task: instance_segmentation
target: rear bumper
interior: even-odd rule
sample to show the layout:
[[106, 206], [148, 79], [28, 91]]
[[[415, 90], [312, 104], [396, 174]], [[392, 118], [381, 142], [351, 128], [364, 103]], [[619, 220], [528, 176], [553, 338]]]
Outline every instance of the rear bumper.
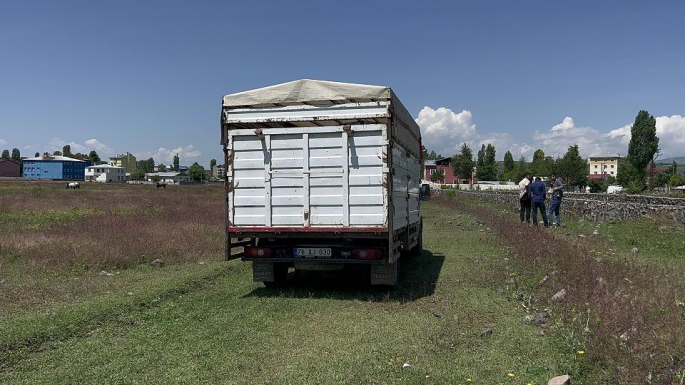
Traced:
[[388, 228], [380, 226], [378, 227], [361, 227], [357, 228], [351, 227], [347, 227], [343, 228], [339, 227], [234, 227], [230, 226], [226, 229], [229, 236], [240, 237], [275, 238], [283, 237], [292, 238], [296, 237], [305, 238], [388, 238]]
[[246, 257], [242, 257], [241, 261], [259, 262], [278, 263], [286, 263], [305, 262], [326, 264], [330, 263], [331, 264], [384, 264], [388, 263], [387, 260], [368, 260], [346, 259], [333, 259], [311, 258], [268, 258]]

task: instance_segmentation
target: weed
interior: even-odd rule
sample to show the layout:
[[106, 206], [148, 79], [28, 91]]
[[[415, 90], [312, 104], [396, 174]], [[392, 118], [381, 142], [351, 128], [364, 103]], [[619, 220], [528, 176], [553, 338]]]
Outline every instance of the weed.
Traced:
[[[630, 259], [602, 259], [590, 240], [576, 242], [552, 231], [521, 226], [512, 216], [505, 217], [490, 206], [463, 200], [442, 200], [443, 204], [474, 215], [486, 221], [516, 251], [513, 258], [513, 267], [521, 276], [537, 279], [542, 271], [551, 278], [529, 295], [547, 299], [563, 288], [569, 293], [563, 301], [556, 303], [545, 301], [545, 305], [554, 308], [566, 337], [564, 342], [570, 350], [584, 350], [581, 369], [584, 378], [604, 378], [610, 373], [612, 382], [627, 383], [643, 383], [648, 373], [651, 373], [651, 382], [669, 384], [676, 380], [676, 374], [683, 370], [683, 363], [670, 357], [685, 357], [685, 325], [682, 321], [682, 312], [674, 298], [682, 298], [683, 286], [677, 269], [673, 270], [669, 264], [649, 262], [636, 263]], [[650, 240], [641, 236], [641, 247], [648, 247]], [[520, 300], [525, 303], [525, 294]], [[627, 238], [629, 244], [634, 238]]]

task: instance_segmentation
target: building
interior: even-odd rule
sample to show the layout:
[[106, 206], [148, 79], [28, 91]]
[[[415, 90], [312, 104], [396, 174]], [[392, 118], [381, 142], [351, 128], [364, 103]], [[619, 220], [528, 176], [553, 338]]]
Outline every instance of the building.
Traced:
[[435, 173], [441, 170], [444, 172], [444, 179], [434, 181], [440, 184], [459, 184], [462, 182], [459, 177], [454, 175], [453, 169], [451, 163], [452, 158], [448, 157], [433, 161], [427, 159], [424, 164], [424, 180], [431, 181], [431, 176]]
[[215, 165], [212, 170], [212, 175], [214, 178], [223, 179], [225, 178], [225, 165], [221, 164], [223, 165]]
[[114, 157], [110, 157], [109, 165], [114, 166], [120, 167], [124, 168], [126, 172], [131, 174], [137, 172], [137, 161], [135, 156], [128, 152], [126, 154], [118, 155]]
[[21, 177], [21, 164], [11, 159], [4, 158], [0, 158], [0, 177]]
[[605, 179], [609, 177], [616, 177], [618, 174], [618, 169], [620, 162], [622, 158], [617, 156], [607, 156], [603, 157], [589, 157], [590, 162], [589, 173], [589, 179]]
[[126, 174], [126, 170], [122, 167], [108, 165], [103, 163], [102, 165], [98, 165], [90, 166], [85, 168], [85, 180], [91, 182], [100, 182], [104, 183], [111, 182], [116, 182], [121, 183], [127, 180]]
[[184, 175], [180, 172], [158, 172], [154, 173], [146, 173], [146, 180], [152, 182], [155, 177], [159, 177], [159, 183], [175, 184], [179, 184], [183, 182], [189, 182], [190, 180], [189, 176]]
[[23, 177], [29, 179], [67, 180], [84, 180], [85, 174], [85, 167], [90, 166], [90, 160], [83, 160], [60, 156], [52, 156], [47, 154], [41, 157], [28, 158], [22, 159], [23, 167]]

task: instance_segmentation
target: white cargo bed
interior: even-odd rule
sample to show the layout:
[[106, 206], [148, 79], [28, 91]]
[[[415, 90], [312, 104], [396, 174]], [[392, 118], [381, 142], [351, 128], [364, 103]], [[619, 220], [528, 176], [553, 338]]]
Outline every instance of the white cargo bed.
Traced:
[[387, 130], [383, 124], [355, 125], [353, 136], [348, 136], [341, 126], [276, 128], [263, 129], [261, 137], [256, 135], [252, 129], [233, 130], [229, 135], [228, 149], [232, 155], [232, 163], [228, 165], [227, 173], [234, 182], [229, 198], [230, 221], [233, 226], [298, 227], [324, 227], [387, 226], [388, 197], [384, 186], [384, 176], [388, 171], [384, 151], [387, 140]]
[[388, 87], [306, 80], [293, 82], [225, 96], [222, 113], [222, 140], [225, 150], [228, 202], [227, 225], [230, 231], [242, 232], [257, 231], [388, 231], [400, 229], [420, 222], [419, 201], [420, 167], [420, 132], [418, 126]]

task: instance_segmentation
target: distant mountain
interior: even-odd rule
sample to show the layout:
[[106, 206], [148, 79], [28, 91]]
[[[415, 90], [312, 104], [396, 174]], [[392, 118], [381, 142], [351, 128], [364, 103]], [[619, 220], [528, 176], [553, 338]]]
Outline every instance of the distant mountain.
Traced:
[[674, 160], [678, 165], [684, 165], [685, 163], [685, 157], [670, 157], [672, 158], [658, 159], [657, 159], [656, 163], [659, 164], [667, 164], [669, 165], [672, 164]]

